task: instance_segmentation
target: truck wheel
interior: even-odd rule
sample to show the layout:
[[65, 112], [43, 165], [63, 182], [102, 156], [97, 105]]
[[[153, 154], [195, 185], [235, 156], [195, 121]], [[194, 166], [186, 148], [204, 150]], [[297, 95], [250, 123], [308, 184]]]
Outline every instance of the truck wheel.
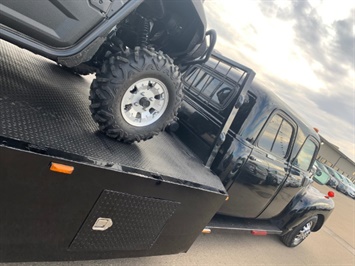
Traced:
[[90, 108], [93, 118], [99, 125], [100, 130], [108, 136], [120, 141], [127, 143], [149, 139], [158, 134], [168, 125], [173, 122], [182, 101], [182, 90], [181, 75], [178, 67], [173, 64], [173, 60], [161, 52], [151, 49], [136, 47], [133, 53], [129, 50], [111, 57], [105, 61], [100, 72], [97, 75], [91, 86], [90, 98], [91, 102]]
[[293, 230], [281, 237], [281, 239], [284, 244], [289, 247], [295, 247], [297, 246], [307, 238], [311, 232], [312, 228], [314, 227], [317, 222], [318, 218], [317, 216], [313, 216], [305, 221], [301, 224], [293, 229]]

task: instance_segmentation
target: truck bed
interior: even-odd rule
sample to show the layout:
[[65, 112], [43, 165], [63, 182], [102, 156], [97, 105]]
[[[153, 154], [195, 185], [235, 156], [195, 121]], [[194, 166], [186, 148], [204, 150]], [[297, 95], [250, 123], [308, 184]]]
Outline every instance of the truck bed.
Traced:
[[4, 42], [1, 42], [0, 81], [1, 86], [0, 91], [0, 136], [17, 139], [31, 144], [39, 149], [56, 149], [74, 155], [86, 157], [87, 161], [96, 165], [122, 168], [131, 171], [148, 172], [152, 175], [179, 179], [183, 182], [187, 183], [191, 182], [217, 190], [225, 190], [218, 177], [211, 173], [194, 154], [176, 138], [164, 132], [148, 141], [130, 145], [117, 142], [100, 133], [97, 124], [92, 120], [89, 108], [89, 93], [90, 83], [93, 77], [85, 78], [68, 73], [55, 64]]
[[[88, 100], [91, 77], [84, 78], [67, 72], [52, 62], [0, 40], [0, 211], [3, 215], [0, 221], [0, 262], [27, 261], [79, 260], [158, 255], [186, 252], [203, 229], [224, 202], [227, 194], [219, 178], [208, 169], [174, 136], [164, 133], [148, 141], [129, 145], [113, 141], [98, 131], [98, 126], [91, 119]], [[74, 174], [66, 175], [50, 171], [49, 167], [53, 162], [73, 166]], [[93, 224], [101, 218], [113, 220], [113, 226], [102, 232], [93, 230]]]

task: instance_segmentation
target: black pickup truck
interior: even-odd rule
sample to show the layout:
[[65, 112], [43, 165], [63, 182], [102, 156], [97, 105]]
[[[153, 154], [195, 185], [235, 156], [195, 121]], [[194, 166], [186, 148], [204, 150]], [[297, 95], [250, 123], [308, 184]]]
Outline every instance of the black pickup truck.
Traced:
[[185, 97], [176, 122], [168, 128], [171, 133], [164, 132], [151, 140], [129, 145], [112, 140], [99, 131], [86, 108], [88, 101], [87, 80], [65, 72], [47, 60], [26, 52], [19, 53], [19, 48], [0, 41], [0, 183], [0, 261], [33, 261], [78, 260], [157, 255], [186, 252], [202, 232], [222, 230], [248, 230], [257, 235], [278, 234], [287, 246], [297, 246], [312, 232], [320, 229], [335, 207], [332, 199], [313, 188], [311, 168], [320, 146], [319, 136], [313, 129], [305, 124], [275, 95], [253, 81], [255, 74], [252, 70], [218, 54], [213, 54], [206, 64], [190, 66], [183, 76]]
[[[313, 231], [319, 230], [322, 226], [334, 207], [334, 202], [311, 186], [313, 174], [311, 170], [320, 146], [320, 139], [315, 129], [306, 125], [290, 108], [268, 89], [252, 81], [255, 73], [251, 70], [219, 54], [215, 54], [204, 66], [192, 66], [184, 76], [185, 97], [179, 115], [179, 124], [177, 134], [183, 141], [221, 180], [230, 197], [222, 206], [208, 228], [250, 229], [250, 225], [261, 224], [254, 229], [261, 229], [267, 224], [275, 226], [274, 231], [280, 233], [282, 241], [289, 247], [297, 246]], [[264, 230], [255, 230], [256, 234], [261, 231], [261, 235]]]

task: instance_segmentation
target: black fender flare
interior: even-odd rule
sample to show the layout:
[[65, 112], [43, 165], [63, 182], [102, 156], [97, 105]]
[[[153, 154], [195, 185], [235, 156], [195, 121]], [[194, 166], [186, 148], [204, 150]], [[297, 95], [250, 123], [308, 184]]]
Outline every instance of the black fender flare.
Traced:
[[273, 219], [273, 222], [283, 231], [282, 235], [287, 233], [307, 219], [313, 216], [318, 216], [317, 222], [312, 229], [314, 232], [319, 230], [323, 225], [332, 212], [335, 205], [333, 200], [320, 192], [315, 188], [313, 186], [309, 185], [294, 197], [293, 199], [279, 215]]

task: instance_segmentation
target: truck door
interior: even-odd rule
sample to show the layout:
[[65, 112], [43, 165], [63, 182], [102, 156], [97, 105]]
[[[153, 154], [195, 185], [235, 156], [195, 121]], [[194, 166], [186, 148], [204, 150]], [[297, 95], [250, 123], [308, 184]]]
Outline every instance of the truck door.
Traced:
[[276, 111], [270, 117], [263, 128], [255, 142], [252, 152], [238, 175], [228, 191], [230, 198], [221, 208], [220, 213], [235, 216], [249, 218], [255, 218], [263, 212], [273, 199], [285, 181], [288, 175], [288, 158], [291, 152], [292, 145], [297, 128], [294, 122], [284, 113], [280, 111]]
[[278, 193], [270, 204], [263, 212], [258, 218], [265, 219], [273, 217], [280, 213], [287, 205], [298, 192], [304, 187], [308, 186], [312, 181], [312, 175], [310, 171], [315, 159], [316, 155], [318, 151], [319, 147], [318, 141], [312, 137], [308, 137], [303, 144], [298, 145], [301, 146], [300, 150], [296, 156], [288, 166], [287, 172], [289, 172], [288, 176], [286, 180]]

